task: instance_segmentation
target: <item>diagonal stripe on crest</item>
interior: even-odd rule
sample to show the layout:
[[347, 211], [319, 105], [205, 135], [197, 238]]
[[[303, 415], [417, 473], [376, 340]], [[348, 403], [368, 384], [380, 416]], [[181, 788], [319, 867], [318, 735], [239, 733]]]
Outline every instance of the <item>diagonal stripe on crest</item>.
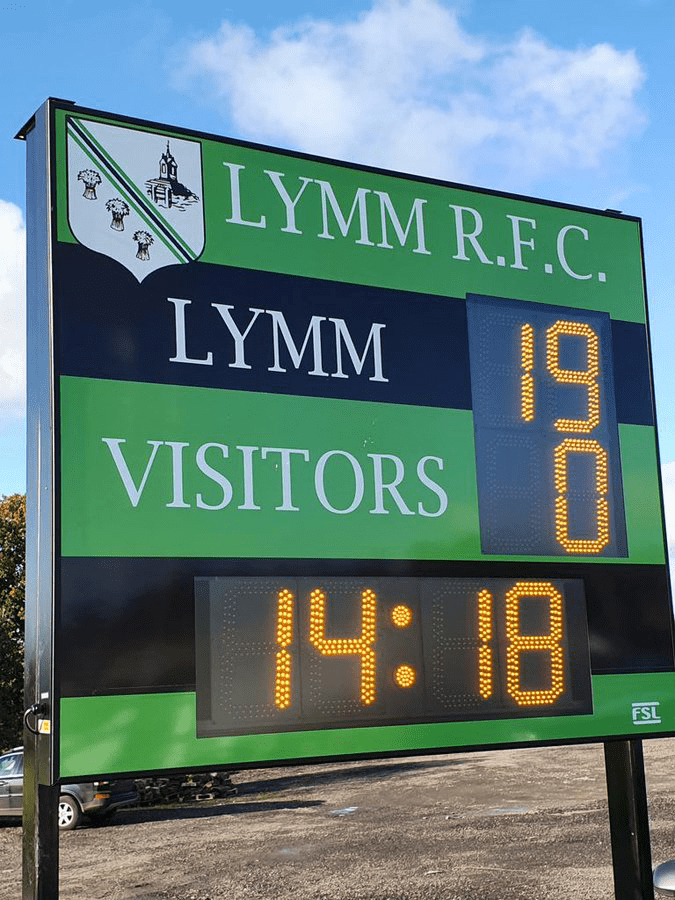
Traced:
[[140, 189], [81, 122], [70, 117], [68, 117], [68, 133], [93, 163], [99, 165], [106, 175], [146, 224], [174, 255], [181, 262], [189, 262], [195, 259], [198, 255], [153, 205], [148, 202]]

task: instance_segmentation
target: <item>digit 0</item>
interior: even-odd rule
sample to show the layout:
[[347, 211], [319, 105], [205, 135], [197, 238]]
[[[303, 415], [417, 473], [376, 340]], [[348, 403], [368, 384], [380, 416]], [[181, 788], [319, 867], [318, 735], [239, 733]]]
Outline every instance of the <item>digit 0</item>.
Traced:
[[376, 595], [370, 588], [363, 591], [361, 597], [361, 637], [335, 639], [326, 637], [326, 598], [324, 592], [316, 588], [310, 595], [310, 642], [322, 655], [331, 656], [354, 655], [361, 656], [360, 700], [363, 705], [371, 705], [376, 699], [375, 679], [376, 661], [374, 645], [376, 636]]
[[[507, 649], [507, 691], [519, 706], [549, 705], [554, 703], [564, 690], [563, 649], [561, 645], [563, 634], [562, 595], [550, 582], [518, 582], [506, 593], [506, 630], [508, 642]], [[525, 652], [540, 652], [548, 655], [550, 668], [550, 687], [536, 690], [522, 690], [521, 685], [521, 655]], [[520, 604], [523, 597], [535, 597], [547, 601], [549, 606], [549, 633], [544, 635], [523, 635], [520, 629]]]
[[[605, 450], [595, 439], [567, 438], [554, 451], [554, 478], [557, 495], [555, 501], [555, 521], [556, 539], [568, 553], [581, 554], [598, 554], [610, 541], [609, 510], [607, 496], [609, 487], [608, 468], [608, 458]], [[568, 483], [568, 457], [570, 453], [585, 453], [595, 457], [596, 507], [596, 537], [591, 539], [571, 538], [569, 534]]]

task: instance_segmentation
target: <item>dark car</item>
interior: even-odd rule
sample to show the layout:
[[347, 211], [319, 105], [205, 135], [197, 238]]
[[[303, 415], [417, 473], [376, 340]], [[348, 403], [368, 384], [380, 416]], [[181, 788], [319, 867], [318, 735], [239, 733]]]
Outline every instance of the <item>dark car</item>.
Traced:
[[[61, 831], [73, 830], [84, 815], [96, 823], [102, 823], [108, 821], [119, 807], [135, 803], [138, 797], [133, 781], [106, 782], [100, 781], [91, 783], [65, 784], [61, 786], [58, 808], [58, 826]], [[21, 817], [23, 800], [23, 748], [18, 747], [0, 756], [0, 817]]]

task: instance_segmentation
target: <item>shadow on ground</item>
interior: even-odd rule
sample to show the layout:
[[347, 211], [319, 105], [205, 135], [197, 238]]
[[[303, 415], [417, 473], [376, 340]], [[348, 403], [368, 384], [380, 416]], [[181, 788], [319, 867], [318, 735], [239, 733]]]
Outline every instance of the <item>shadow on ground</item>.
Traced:
[[308, 788], [329, 783], [333, 785], [343, 782], [376, 778], [382, 780], [396, 777], [407, 772], [418, 772], [427, 769], [435, 769], [462, 766], [467, 764], [465, 759], [450, 758], [441, 760], [433, 760], [407, 761], [399, 763], [381, 763], [369, 765], [352, 765], [340, 768], [334, 766], [327, 770], [292, 773], [257, 781], [253, 780], [236, 784], [238, 796], [254, 794], [275, 793], [281, 790], [296, 788]]

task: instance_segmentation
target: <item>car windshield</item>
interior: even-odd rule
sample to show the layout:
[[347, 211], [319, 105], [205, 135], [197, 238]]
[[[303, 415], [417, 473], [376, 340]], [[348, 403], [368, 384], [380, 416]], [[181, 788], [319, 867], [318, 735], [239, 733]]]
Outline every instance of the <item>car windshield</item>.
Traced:
[[18, 769], [18, 754], [14, 754], [0, 757], [0, 776], [5, 775], [11, 775], [16, 773]]

